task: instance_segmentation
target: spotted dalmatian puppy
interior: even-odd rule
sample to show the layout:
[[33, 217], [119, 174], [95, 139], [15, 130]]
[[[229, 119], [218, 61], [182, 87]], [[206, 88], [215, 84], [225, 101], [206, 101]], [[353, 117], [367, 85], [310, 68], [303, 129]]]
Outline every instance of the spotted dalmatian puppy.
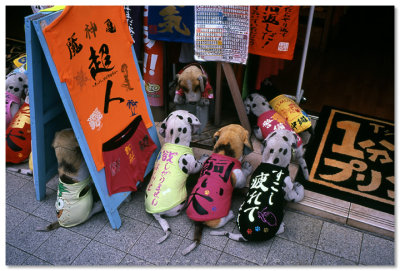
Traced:
[[231, 239], [238, 241], [263, 241], [268, 240], [277, 234], [283, 233], [284, 227], [283, 219], [285, 200], [295, 202], [301, 201], [304, 196], [304, 187], [297, 182], [293, 183], [289, 174], [288, 168], [291, 158], [291, 149], [296, 147], [297, 139], [293, 132], [286, 130], [277, 130], [269, 135], [265, 140], [261, 163], [252, 174], [250, 181], [250, 186], [248, 192], [244, 201], [240, 207], [237, 219], [237, 223], [240, 233], [236, 234], [225, 231], [212, 231], [210, 235], [224, 235]]
[[209, 156], [204, 154], [199, 160], [195, 159], [192, 149], [189, 147], [191, 140], [192, 134], [197, 132], [201, 124], [197, 117], [185, 110], [178, 110], [173, 112], [163, 121], [159, 130], [159, 134], [165, 138], [165, 142], [157, 157], [152, 176], [146, 189], [145, 198], [145, 204], [146, 212], [153, 215], [160, 225], [165, 233], [156, 243], [162, 243], [170, 235], [171, 230], [167, 221], [163, 216], [173, 217], [178, 215], [184, 207], [187, 199], [186, 182], [188, 175], [198, 173], [202, 167], [203, 163]]
[[257, 124], [253, 130], [255, 137], [261, 141], [265, 139], [269, 134], [278, 129], [284, 129], [292, 132], [296, 134], [297, 140], [297, 146], [294, 150], [293, 156], [293, 160], [297, 162], [301, 168], [305, 179], [308, 180], [309, 176], [309, 173], [307, 165], [304, 159], [304, 151], [303, 142], [300, 136], [296, 133], [292, 129], [287, 121], [278, 113], [274, 110], [272, 108], [268, 102], [265, 97], [257, 93], [253, 93], [246, 98], [244, 102], [247, 114], [249, 115], [254, 114], [257, 118]]

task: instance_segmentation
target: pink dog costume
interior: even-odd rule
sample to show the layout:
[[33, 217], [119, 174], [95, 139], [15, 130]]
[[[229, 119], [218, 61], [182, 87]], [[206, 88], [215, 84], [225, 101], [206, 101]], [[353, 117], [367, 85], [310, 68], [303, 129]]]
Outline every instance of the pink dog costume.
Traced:
[[13, 117], [10, 112], [12, 103], [16, 103], [19, 107], [21, 104], [21, 99], [17, 96], [13, 94], [7, 92], [6, 95], [6, 126], [7, 128], [10, 122], [11, 122]]
[[[265, 139], [269, 134], [278, 129], [282, 129], [286, 130], [293, 131], [293, 130], [287, 121], [278, 113], [274, 110], [268, 110], [262, 114], [258, 117], [257, 124], [260, 129], [262, 133], [262, 137]], [[303, 142], [302, 141], [301, 137], [296, 133], [297, 141], [297, 147], [301, 146]]]
[[188, 203], [187, 214], [189, 218], [195, 221], [207, 221], [224, 217], [228, 215], [230, 208], [233, 188], [230, 176], [233, 170], [241, 168], [241, 164], [237, 159], [216, 153], [213, 153], [204, 164], [200, 174], [200, 177], [197, 183], [189, 197]]

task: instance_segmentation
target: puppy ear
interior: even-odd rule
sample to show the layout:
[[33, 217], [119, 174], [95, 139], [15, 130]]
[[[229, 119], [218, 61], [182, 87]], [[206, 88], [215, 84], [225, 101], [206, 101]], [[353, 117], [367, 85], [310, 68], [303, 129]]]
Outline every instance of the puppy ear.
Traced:
[[244, 155], [247, 155], [251, 153], [252, 151], [253, 153], [253, 148], [252, 144], [250, 140], [249, 132], [247, 130], [245, 131], [244, 146], [243, 151]]
[[245, 108], [247, 116], [248, 115], [249, 115], [251, 111], [251, 107], [249, 98], [246, 98], [244, 101]]
[[207, 76], [203, 75], [200, 75], [198, 78], [201, 91], [202, 94], [205, 90], [206, 83], [207, 81]]
[[261, 155], [263, 155], [264, 150], [267, 144], [267, 140], [266, 137], [263, 141], [262, 139], [262, 144], [263, 146], [261, 151]]
[[166, 121], [167, 120], [164, 120], [161, 125], [159, 129], [159, 133], [164, 139], [165, 137], [165, 132], [167, 128]]
[[213, 138], [214, 145], [216, 142], [217, 142], [220, 136], [221, 130], [223, 128], [220, 129], [214, 133]]
[[188, 115], [187, 120], [190, 125], [191, 125], [192, 129], [192, 133], [195, 134], [197, 133], [201, 125], [201, 124], [198, 118], [194, 115], [190, 113], [188, 113]]
[[293, 130], [292, 132], [293, 138], [293, 143], [292, 141], [291, 146], [293, 149], [297, 149], [298, 139], [297, 135]]

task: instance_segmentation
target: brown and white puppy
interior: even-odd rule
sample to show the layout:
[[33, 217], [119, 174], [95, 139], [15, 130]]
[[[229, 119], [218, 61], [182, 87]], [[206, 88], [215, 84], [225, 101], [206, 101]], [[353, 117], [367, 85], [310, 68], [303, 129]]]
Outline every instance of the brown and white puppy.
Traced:
[[[64, 129], [56, 133], [52, 145], [54, 149], [58, 165], [59, 183], [59, 190], [62, 182], [62, 186], [69, 185], [73, 185], [85, 181], [85, 182], [90, 178], [90, 174], [81, 151], [79, 144], [72, 129]], [[62, 216], [63, 210], [68, 202], [57, 197], [56, 205], [56, 209], [58, 220]], [[103, 207], [100, 200], [91, 205], [86, 208], [91, 208], [90, 212], [87, 218], [88, 219], [93, 215], [103, 210]], [[88, 183], [79, 193], [77, 197], [84, 197], [86, 196], [92, 198], [92, 183]], [[50, 231], [58, 228], [62, 226], [59, 221], [52, 223], [46, 227], [36, 229], [39, 231]]]
[[181, 252], [185, 255], [194, 249], [200, 243], [202, 232], [204, 225], [213, 228], [218, 228], [222, 227], [235, 216], [230, 208], [232, 193], [234, 188], [242, 188], [246, 185], [246, 181], [252, 170], [251, 164], [247, 161], [240, 163], [244, 156], [253, 150], [249, 137], [248, 131], [241, 126], [236, 124], [231, 124], [220, 129], [214, 135], [215, 144], [213, 150], [213, 154], [204, 162], [198, 182], [193, 189], [188, 201], [187, 216], [195, 222], [194, 242]]
[[191, 65], [185, 68], [181, 73], [176, 75], [177, 81], [177, 85], [174, 99], [174, 103], [178, 104], [182, 104], [184, 103], [204, 105], [209, 103], [209, 100], [205, 98], [202, 98], [202, 94], [204, 93], [207, 80], [207, 77], [200, 68], [196, 65]]

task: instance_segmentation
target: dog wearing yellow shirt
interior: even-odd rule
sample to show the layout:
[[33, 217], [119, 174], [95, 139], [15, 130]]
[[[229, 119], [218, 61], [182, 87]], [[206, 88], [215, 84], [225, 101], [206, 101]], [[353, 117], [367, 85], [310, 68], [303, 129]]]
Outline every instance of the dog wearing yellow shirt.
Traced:
[[185, 110], [176, 110], [170, 114], [161, 124], [159, 131], [160, 135], [165, 138], [165, 142], [158, 155], [154, 167], [152, 176], [146, 189], [145, 198], [145, 208], [147, 213], [152, 214], [159, 223], [165, 234], [156, 243], [160, 243], [167, 239], [171, 232], [169, 225], [164, 216], [171, 217], [177, 216], [184, 208], [187, 198], [186, 181], [189, 174], [195, 174], [199, 172], [203, 163], [207, 159], [207, 155], [203, 156], [198, 160], [195, 159], [192, 149], [189, 147], [193, 133], [196, 133], [201, 124], [197, 117]]

